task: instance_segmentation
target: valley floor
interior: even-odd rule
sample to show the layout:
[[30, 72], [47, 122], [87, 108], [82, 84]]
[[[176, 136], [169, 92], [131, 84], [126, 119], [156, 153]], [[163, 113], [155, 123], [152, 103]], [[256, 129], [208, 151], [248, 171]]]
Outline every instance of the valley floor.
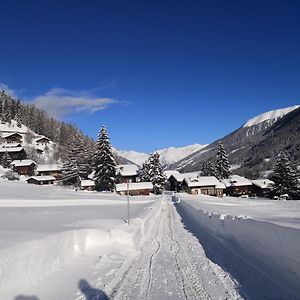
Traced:
[[[0, 181], [0, 299], [13, 300], [40, 300], [151, 299], [296, 299], [295, 277], [300, 269], [298, 250], [300, 240], [299, 229], [297, 225], [297, 203], [289, 202], [290, 208], [277, 209], [278, 214], [274, 213], [272, 221], [261, 220], [264, 213], [257, 213], [269, 207], [271, 202], [245, 200], [226, 198], [220, 199], [209, 197], [192, 197], [180, 194], [181, 202], [174, 205], [169, 196], [149, 197], [130, 197], [131, 226], [125, 223], [127, 216], [126, 198], [109, 193], [77, 192], [53, 186], [30, 186], [25, 183]], [[275, 230], [281, 244], [278, 246], [275, 239], [267, 234]], [[249, 212], [255, 218], [255, 209], [257, 220], [244, 217]], [[248, 208], [256, 203], [261, 209]], [[263, 256], [264, 263], [257, 259], [259, 255]], [[281, 275], [286, 276], [289, 282], [283, 281]], [[245, 242], [249, 251], [241, 247]], [[247, 245], [244, 235], [251, 240]], [[265, 248], [269, 243], [274, 249]], [[276, 251], [279, 247], [280, 262]], [[254, 241], [250, 239], [251, 235], [257, 237]], [[273, 212], [278, 205], [274, 202]], [[284, 227], [281, 222], [291, 225]]]

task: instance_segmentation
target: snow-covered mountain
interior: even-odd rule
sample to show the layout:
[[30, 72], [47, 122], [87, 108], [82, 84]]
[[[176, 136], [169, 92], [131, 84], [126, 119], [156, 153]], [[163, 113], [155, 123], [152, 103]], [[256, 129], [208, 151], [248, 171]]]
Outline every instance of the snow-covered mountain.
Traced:
[[195, 152], [181, 160], [171, 165], [170, 168], [179, 170], [190, 171], [199, 170], [203, 162], [215, 160], [217, 145], [219, 141], [223, 143], [224, 147], [228, 154], [230, 164], [235, 167], [234, 173], [244, 176], [253, 177], [263, 176], [267, 170], [271, 169], [273, 165], [275, 156], [282, 150], [285, 150], [291, 158], [293, 163], [299, 166], [300, 162], [299, 150], [300, 148], [300, 105], [296, 105], [291, 107], [269, 111], [250, 119], [241, 127], [224, 137], [214, 142], [203, 149]]
[[300, 107], [300, 105], [296, 105], [294, 106], [281, 109], [274, 110], [267, 112], [264, 113], [250, 119], [242, 126], [244, 127], [250, 127], [266, 121], [273, 121], [273, 122], [289, 113], [294, 110]]
[[[207, 146], [208, 145], [194, 144], [192, 145], [181, 147], [174, 147], [166, 148], [158, 150], [157, 151], [160, 155], [161, 162], [166, 169], [169, 165], [170, 165], [175, 163], [196, 152]], [[148, 157], [150, 155], [145, 153], [133, 151], [125, 151], [117, 150], [117, 155], [126, 159], [138, 165], [142, 165]]]

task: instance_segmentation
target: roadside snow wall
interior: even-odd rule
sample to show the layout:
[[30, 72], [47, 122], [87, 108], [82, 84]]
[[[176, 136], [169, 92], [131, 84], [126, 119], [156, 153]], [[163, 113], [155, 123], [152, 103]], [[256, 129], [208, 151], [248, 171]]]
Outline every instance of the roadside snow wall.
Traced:
[[262, 272], [274, 280], [281, 286], [290, 292], [296, 295], [300, 295], [300, 230], [298, 229], [280, 226], [269, 222], [256, 220], [242, 216], [239, 217], [208, 212], [194, 208], [182, 199], [177, 210], [182, 212], [191, 219], [193, 223], [208, 232], [224, 244], [229, 246], [231, 250], [239, 252], [235, 254], [242, 256]]

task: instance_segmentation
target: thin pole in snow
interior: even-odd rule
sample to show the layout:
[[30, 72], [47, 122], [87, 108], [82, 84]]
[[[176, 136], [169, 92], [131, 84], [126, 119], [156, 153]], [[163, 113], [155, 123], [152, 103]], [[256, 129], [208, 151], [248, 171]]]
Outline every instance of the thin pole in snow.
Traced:
[[128, 225], [130, 225], [130, 218], [129, 203], [129, 178], [127, 181], [127, 213], [128, 217], [127, 215], [128, 219]]

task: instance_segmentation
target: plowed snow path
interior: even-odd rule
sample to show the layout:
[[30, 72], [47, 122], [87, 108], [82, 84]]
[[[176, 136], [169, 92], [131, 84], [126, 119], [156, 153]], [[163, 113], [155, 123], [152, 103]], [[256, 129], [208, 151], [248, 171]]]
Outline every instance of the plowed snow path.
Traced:
[[150, 235], [145, 239], [136, 255], [121, 267], [110, 284], [104, 288], [110, 299], [122, 300], [129, 299], [237, 299], [242, 299], [237, 290], [237, 286], [228, 274], [217, 265], [212, 262], [206, 257], [203, 249], [196, 238], [184, 228], [180, 218], [173, 205], [167, 198], [162, 198], [159, 208], [159, 213], [153, 219], [151, 231]]

